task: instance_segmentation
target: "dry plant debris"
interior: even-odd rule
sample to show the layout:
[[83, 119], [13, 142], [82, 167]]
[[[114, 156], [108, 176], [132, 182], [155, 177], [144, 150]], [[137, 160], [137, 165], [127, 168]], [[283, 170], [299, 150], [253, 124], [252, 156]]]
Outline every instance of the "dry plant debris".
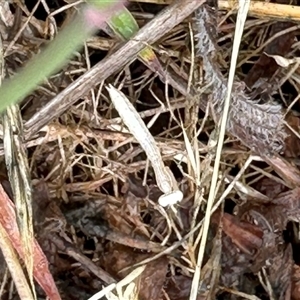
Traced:
[[[299, 221], [300, 217], [299, 68], [299, 22], [300, 0], [252, 1], [241, 41], [225, 139], [223, 146], [206, 245], [201, 265], [197, 266], [197, 258], [202, 238], [203, 224], [215, 161], [220, 121], [222, 117], [233, 45], [237, 1], [163, 0], [136, 0], [129, 3], [128, 8], [141, 28], [134, 38], [125, 43], [107, 28], [88, 40], [84, 49], [66, 66], [23, 101], [22, 105], [10, 108], [1, 119], [0, 212], [0, 254], [1, 299], [34, 299], [34, 292], [41, 299], [133, 299], [149, 300], [156, 299], [182, 300], [187, 299], [300, 299]], [[29, 1], [0, 4], [0, 29], [3, 74], [12, 74], [50, 40], [79, 7], [80, 1]], [[137, 54], [146, 45], [152, 47], [163, 69], [152, 70], [137, 59]], [[196, 268], [201, 270], [195, 298], [192, 291]], [[31, 213], [35, 236], [30, 237]], [[31, 269], [35, 287], [30, 286], [30, 274]], [[16, 216], [15, 206], [24, 213]], [[176, 198], [163, 198], [175, 192]], [[26, 210], [32, 199], [32, 211]], [[32, 247], [28, 247], [30, 239], [35, 239]], [[127, 103], [126, 107], [120, 104], [121, 99]]]

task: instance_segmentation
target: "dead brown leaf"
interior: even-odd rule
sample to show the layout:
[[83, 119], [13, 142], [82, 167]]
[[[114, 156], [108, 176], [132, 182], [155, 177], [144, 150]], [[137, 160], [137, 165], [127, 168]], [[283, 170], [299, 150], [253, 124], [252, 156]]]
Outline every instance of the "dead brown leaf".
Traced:
[[[168, 266], [168, 259], [165, 257], [160, 257], [162, 258], [153, 261], [147, 264], [145, 269], [141, 276], [140, 284], [139, 289], [139, 296], [141, 300], [163, 299], [162, 294], [162, 289], [164, 285], [166, 278]], [[151, 256], [150, 255], [137, 252], [130, 248], [122, 246], [115, 245], [111, 245], [108, 251], [104, 254], [102, 259], [107, 271], [112, 274], [117, 278], [121, 279], [131, 272], [130, 270], [121, 272], [124, 268], [133, 266], [135, 264]]]

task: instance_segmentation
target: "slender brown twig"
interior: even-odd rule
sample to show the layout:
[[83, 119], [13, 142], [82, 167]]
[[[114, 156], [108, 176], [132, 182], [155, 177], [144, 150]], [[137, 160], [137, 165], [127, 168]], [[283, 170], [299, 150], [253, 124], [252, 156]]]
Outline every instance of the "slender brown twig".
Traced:
[[180, 1], [176, 1], [171, 5], [167, 7], [152, 20], [147, 24], [129, 41], [111, 56], [104, 59], [71, 84], [64, 90], [54, 98], [25, 124], [29, 136], [31, 136], [39, 131], [43, 127], [48, 124], [54, 119], [63, 113], [78, 100], [89, 92], [93, 88], [115, 72], [119, 70], [136, 57], [139, 52], [148, 44], [152, 44], [162, 37], [166, 33], [170, 31], [174, 27], [179, 24], [205, 2], [205, 0], [184, 0]]

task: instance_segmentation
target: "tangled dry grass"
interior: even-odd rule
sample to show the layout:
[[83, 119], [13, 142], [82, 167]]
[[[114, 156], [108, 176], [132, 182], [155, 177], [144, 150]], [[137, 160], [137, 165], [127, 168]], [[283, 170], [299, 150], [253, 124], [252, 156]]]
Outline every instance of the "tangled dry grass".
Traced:
[[[5, 191], [0, 191], [4, 201], [1, 211], [10, 204], [5, 192], [17, 206], [17, 219], [21, 233], [30, 235], [32, 224], [36, 238], [46, 256], [49, 267], [61, 299], [172, 299], [300, 299], [299, 274], [299, 219], [300, 215], [299, 120], [299, 56], [299, 1], [272, 1], [267, 11], [257, 8], [258, 2], [251, 5], [240, 46], [236, 75], [248, 98], [266, 105], [276, 102], [282, 109], [284, 127], [271, 128], [272, 134], [284, 137], [283, 130], [288, 133], [282, 153], [265, 155], [247, 147], [254, 140], [266, 137], [258, 135], [245, 141], [243, 128], [229, 129], [224, 142], [212, 206], [210, 224], [202, 261], [198, 259], [203, 231], [203, 224], [213, 174], [221, 108], [213, 109], [221, 103], [207, 96], [205, 58], [197, 55], [195, 44], [194, 11], [203, 3], [199, 0], [181, 1], [138, 0], [130, 2], [129, 9], [138, 22], [141, 29], [134, 39], [126, 43], [118, 40], [108, 28], [87, 41], [82, 51], [76, 54], [69, 64], [23, 101], [19, 111], [12, 109], [2, 118], [1, 183]], [[48, 1], [15, 1], [12, 5], [1, 4], [1, 32], [6, 74], [11, 74], [42, 48], [72, 16], [80, 2]], [[133, 105], [154, 138], [165, 164], [171, 171], [185, 197], [179, 204], [165, 208], [157, 204], [161, 193], [152, 167], [143, 149], [127, 128], [114, 107], [106, 88], [109, 84], [121, 90]], [[218, 28], [215, 43], [219, 46], [218, 61], [221, 77], [228, 78], [236, 21], [236, 9], [231, 1], [219, 1], [219, 9], [214, 11]], [[1, 279], [1, 299], [20, 299], [14, 288], [13, 271], [7, 271], [7, 244], [0, 242], [2, 253], [0, 271]], [[135, 58], [146, 42], [153, 48], [167, 75], [164, 79]], [[278, 56], [282, 60], [295, 59], [284, 68], [278, 65]], [[36, 283], [37, 299], [45, 299], [44, 293]], [[252, 121], [248, 116], [238, 115], [245, 126]], [[32, 222], [28, 209], [32, 200]], [[3, 240], [5, 235], [1, 227], [0, 233]], [[29, 219], [22, 223], [27, 212]], [[29, 247], [25, 252], [36, 251]], [[261, 144], [268, 147], [265, 139]]]

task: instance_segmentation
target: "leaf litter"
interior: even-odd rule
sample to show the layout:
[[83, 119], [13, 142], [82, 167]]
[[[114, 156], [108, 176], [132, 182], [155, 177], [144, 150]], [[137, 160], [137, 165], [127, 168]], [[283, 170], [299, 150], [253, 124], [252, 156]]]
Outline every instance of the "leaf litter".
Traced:
[[[232, 1], [188, 2], [193, 13], [178, 24], [164, 28], [160, 20], [178, 6], [170, 1], [131, 1], [128, 7], [140, 26], [157, 23], [155, 29], [161, 37], [152, 47], [162, 67], [154, 72], [132, 55], [130, 63], [120, 64], [118, 70], [108, 74], [101, 83], [89, 85], [89, 92], [67, 107], [57, 106], [55, 111], [47, 110], [46, 104], [61, 95], [68, 97], [69, 89], [105, 58], [116, 62], [123, 42], [108, 29], [87, 41], [86, 47], [63, 69], [23, 101], [20, 110], [24, 125], [19, 128], [19, 137], [12, 136], [14, 156], [8, 167], [20, 166], [21, 170], [13, 177], [5, 164], [9, 156], [4, 130], [9, 124], [2, 123], [0, 152], [2, 156], [1, 165], [1, 236], [5, 243], [1, 243], [1, 299], [21, 299], [20, 288], [27, 279], [22, 274], [26, 261], [17, 222], [22, 222], [24, 206], [16, 211], [11, 201], [21, 200], [28, 205], [28, 196], [17, 180], [23, 180], [27, 170], [21, 166], [28, 163], [29, 179], [23, 184], [31, 186], [34, 234], [33, 274], [37, 299], [45, 299], [45, 293], [52, 299], [182, 299], [300, 299], [299, 240], [300, 197], [299, 142], [298, 44], [299, 30], [296, 13], [300, 3], [296, 1], [275, 0], [268, 3], [269, 13], [259, 13], [250, 5], [240, 45], [228, 119], [212, 206], [206, 242], [201, 263], [197, 259], [203, 235], [203, 225], [216, 157], [216, 147], [227, 87], [236, 21], [236, 11], [231, 9]], [[76, 8], [62, 1], [44, 1], [30, 18], [33, 5], [16, 1], [11, 7], [1, 4], [1, 33], [4, 50], [9, 45], [5, 58], [5, 68], [10, 75], [52, 37], [53, 28], [61, 28]], [[131, 105], [131, 110], [144, 122], [147, 133], [139, 138], [117, 110], [116, 94], [117, 88]], [[273, 18], [278, 5], [286, 11], [295, 4], [295, 16]], [[147, 141], [160, 156], [156, 162], [139, 139], [151, 135]], [[182, 201], [167, 197], [168, 205], [161, 205], [160, 198], [172, 191], [183, 193]], [[47, 124], [39, 128], [27, 124], [42, 124], [41, 108], [47, 112]], [[158, 173], [168, 180], [167, 188], [162, 188]], [[198, 273], [195, 295], [193, 280]], [[48, 274], [47, 281], [43, 283], [41, 274]], [[20, 120], [16, 117], [9, 122], [19, 124]], [[30, 231], [30, 223], [24, 223], [25, 229]], [[189, 6], [182, 1], [182, 11]], [[19, 36], [12, 42], [11, 36]]]

